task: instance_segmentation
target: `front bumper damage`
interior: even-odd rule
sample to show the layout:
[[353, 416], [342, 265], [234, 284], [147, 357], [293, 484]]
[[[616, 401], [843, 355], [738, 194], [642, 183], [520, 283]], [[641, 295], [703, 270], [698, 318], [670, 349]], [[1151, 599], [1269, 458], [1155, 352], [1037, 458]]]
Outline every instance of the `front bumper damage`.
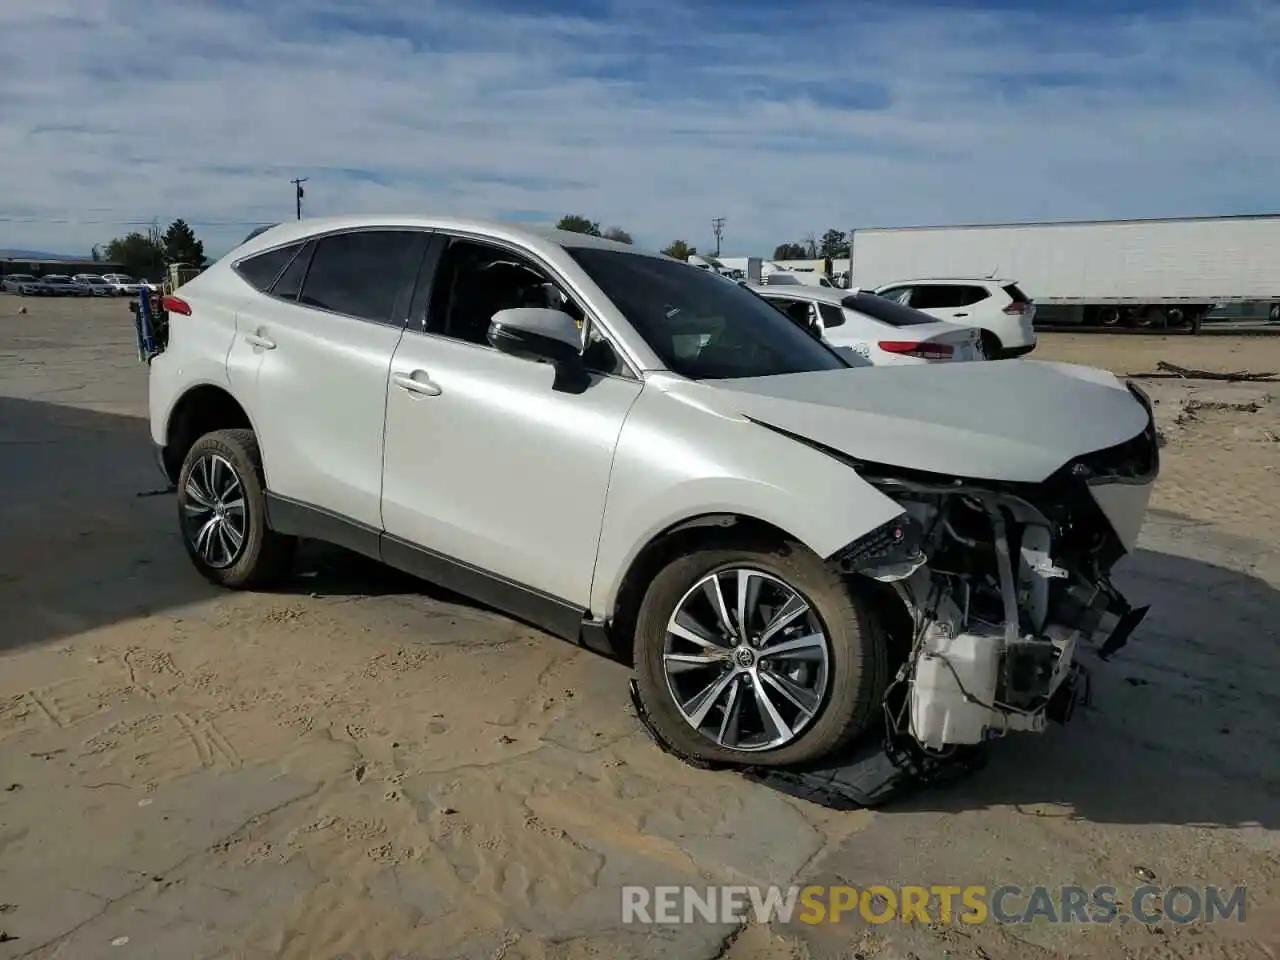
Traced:
[[[1013, 732], [1042, 733], [1050, 723], [1066, 723], [1090, 697], [1090, 667], [1112, 659], [1128, 642], [1149, 609], [1131, 605], [1110, 580], [1115, 563], [1133, 549], [1160, 464], [1152, 407], [1140, 390], [1130, 388], [1149, 413], [1143, 433], [1118, 446], [1075, 459], [1042, 484], [989, 484], [857, 463], [860, 474], [904, 507], [903, 515], [850, 545], [831, 560], [852, 580], [871, 584], [900, 616], [896, 639], [900, 666], [884, 697], [884, 736], [806, 769], [740, 768], [742, 774], [780, 790], [837, 808], [879, 805], [907, 788], [959, 776], [981, 765], [984, 744]], [[636, 696], [637, 713], [662, 747], [680, 756], [650, 725]]]
[[1112, 584], [1111, 573], [1117, 561], [1134, 548], [1159, 467], [1158, 442], [1151, 403], [1139, 389], [1129, 387], [1148, 415], [1145, 429], [1127, 442], [1071, 460], [1041, 484], [979, 483], [958, 478], [907, 475], [887, 468], [864, 467], [863, 476], [904, 507], [903, 516], [847, 548], [836, 560], [846, 572], [891, 586], [909, 615], [907, 652], [884, 703], [890, 733], [908, 737], [928, 753], [977, 744], [1013, 732], [1042, 732], [1050, 721], [1065, 722], [1088, 691], [1087, 654], [1105, 662], [1123, 648], [1148, 611], [1133, 607]]

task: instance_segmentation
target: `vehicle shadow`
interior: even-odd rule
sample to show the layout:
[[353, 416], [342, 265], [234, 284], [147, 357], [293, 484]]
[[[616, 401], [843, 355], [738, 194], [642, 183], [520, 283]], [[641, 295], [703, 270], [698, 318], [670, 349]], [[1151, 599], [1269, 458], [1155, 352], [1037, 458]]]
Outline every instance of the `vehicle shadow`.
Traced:
[[1280, 695], [1274, 682], [1280, 671], [1280, 592], [1260, 578], [1186, 557], [1143, 549], [1128, 558], [1116, 582], [1136, 604], [1152, 604], [1151, 612], [1128, 646], [1107, 663], [1091, 663], [1092, 701], [1064, 727], [1053, 727], [1042, 736], [1014, 735], [992, 745], [986, 767], [970, 778], [913, 795], [890, 808], [893, 812], [929, 811], [949, 813], [992, 807], [1034, 808], [1039, 815], [1103, 823], [1280, 828]]
[[[177, 533], [174, 501], [151, 457], [147, 423], [144, 419], [37, 401], [0, 397], [0, 611], [0, 653], [55, 641], [121, 621], [180, 608], [229, 594], [205, 582], [187, 561]], [[460, 599], [365, 558], [322, 544], [304, 543], [300, 549], [294, 574], [279, 592], [306, 595], [427, 595], [452, 603]]]

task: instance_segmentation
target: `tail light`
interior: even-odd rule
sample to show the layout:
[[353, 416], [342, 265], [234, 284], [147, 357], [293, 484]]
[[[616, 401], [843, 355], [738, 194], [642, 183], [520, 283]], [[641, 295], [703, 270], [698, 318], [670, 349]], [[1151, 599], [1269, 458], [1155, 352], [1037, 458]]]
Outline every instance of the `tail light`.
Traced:
[[172, 295], [167, 295], [162, 298], [161, 305], [163, 310], [168, 313], [174, 313], [189, 317], [192, 313], [190, 305], [182, 298]]
[[907, 341], [880, 341], [878, 347], [886, 352], [932, 360], [942, 360], [951, 358], [954, 349], [950, 344], [931, 342]]
[[1023, 300], [1015, 300], [1008, 305], [1003, 309], [1003, 313], [1010, 315], [1024, 315], [1031, 306], [1031, 301]]

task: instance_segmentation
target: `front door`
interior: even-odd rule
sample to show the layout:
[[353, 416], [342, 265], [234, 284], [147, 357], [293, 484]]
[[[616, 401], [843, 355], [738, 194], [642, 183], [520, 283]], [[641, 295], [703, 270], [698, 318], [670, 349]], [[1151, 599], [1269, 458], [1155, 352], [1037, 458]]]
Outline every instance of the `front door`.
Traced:
[[[642, 387], [554, 277], [528, 259], [499, 246], [454, 239], [443, 253], [421, 322], [414, 316], [393, 357], [386, 401], [387, 421], [383, 482], [384, 558], [517, 614], [530, 595], [562, 606], [570, 617], [587, 610], [615, 445], [626, 417]], [[592, 383], [579, 393], [557, 390], [553, 366], [502, 354], [486, 342], [490, 317], [506, 307], [548, 305], [565, 309], [583, 322]]]

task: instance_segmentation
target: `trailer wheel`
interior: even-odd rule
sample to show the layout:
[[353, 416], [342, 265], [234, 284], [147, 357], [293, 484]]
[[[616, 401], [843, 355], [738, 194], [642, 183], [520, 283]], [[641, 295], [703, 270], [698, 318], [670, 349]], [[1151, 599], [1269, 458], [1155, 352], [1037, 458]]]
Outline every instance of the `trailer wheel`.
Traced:
[[1106, 306], [1099, 309], [1097, 315], [1097, 320], [1100, 325], [1107, 327], [1112, 327], [1116, 326], [1120, 323], [1121, 317], [1119, 309], [1114, 306]]
[[1167, 314], [1167, 323], [1172, 326], [1179, 326], [1183, 324], [1185, 317], [1183, 309], [1175, 307], [1169, 310]]
[[1167, 327], [1167, 317], [1165, 311], [1160, 306], [1150, 306], [1135, 313], [1135, 324], [1138, 328], [1147, 329], [1154, 327]]

